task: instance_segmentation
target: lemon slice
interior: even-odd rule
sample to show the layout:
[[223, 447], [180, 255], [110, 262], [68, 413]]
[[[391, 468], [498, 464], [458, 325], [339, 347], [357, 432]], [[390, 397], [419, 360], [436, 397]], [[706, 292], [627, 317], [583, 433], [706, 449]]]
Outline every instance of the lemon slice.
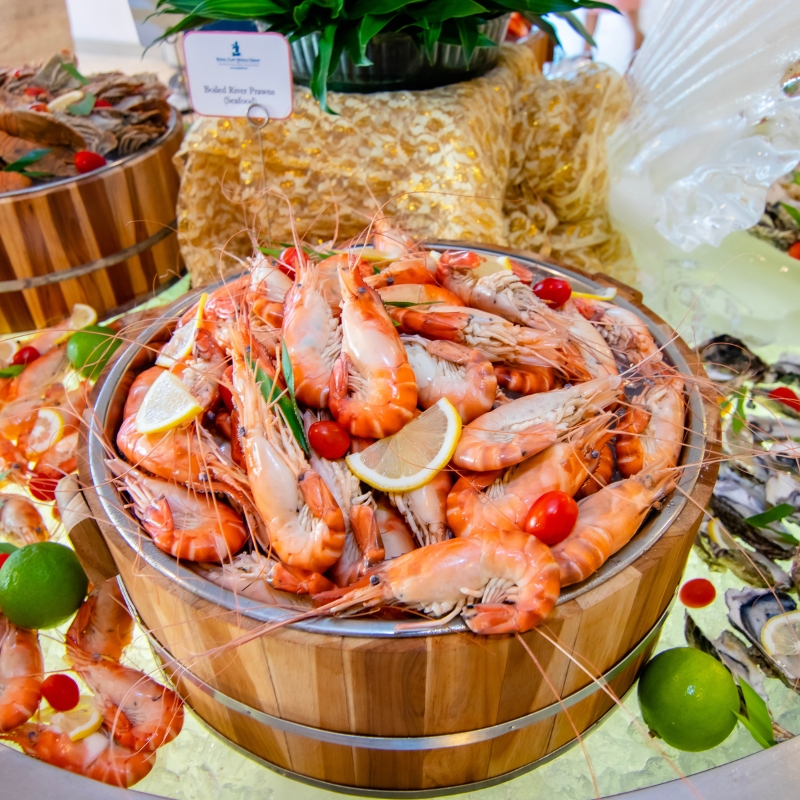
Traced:
[[361, 452], [347, 456], [346, 461], [351, 471], [360, 479], [374, 488], [388, 492], [405, 492], [421, 487], [433, 480], [436, 475], [449, 461], [455, 449], [461, 434], [462, 422], [457, 410], [445, 397], [432, 406], [394, 435], [380, 440]]
[[19, 344], [18, 340], [11, 338], [0, 339], [0, 367], [4, 367], [10, 364], [14, 356], [19, 349]]
[[61, 440], [65, 425], [64, 419], [60, 412], [54, 409], [44, 408], [38, 411], [36, 421], [26, 441], [27, 455], [34, 457], [40, 455]]
[[498, 257], [486, 256], [487, 260], [479, 266], [472, 270], [472, 276], [476, 279], [494, 274], [499, 272], [510, 271], [512, 267], [510, 260], [508, 256], [502, 256]]
[[577, 297], [587, 299], [591, 299], [609, 302], [613, 300], [616, 296], [618, 291], [616, 287], [610, 286], [612, 287], [605, 287], [603, 293], [586, 293], [574, 291], [572, 293], [572, 297]]
[[707, 534], [712, 542], [724, 549], [734, 549], [736, 546], [731, 536], [727, 532], [719, 521], [715, 517], [708, 520], [707, 529]]
[[800, 679], [800, 610], [793, 610], [771, 618], [766, 622], [761, 631], [761, 639], [764, 650], [792, 679]]
[[71, 337], [73, 333], [97, 322], [98, 317], [94, 308], [86, 304], [76, 303], [73, 307], [70, 317], [63, 324], [64, 332], [55, 340], [55, 344], [62, 343]]
[[189, 356], [192, 350], [197, 330], [202, 321], [204, 308], [208, 295], [204, 292], [199, 299], [195, 316], [191, 321], [176, 330], [169, 341], [160, 352], [155, 362], [156, 366], [170, 368], [177, 362]]
[[162, 432], [193, 420], [203, 410], [183, 383], [172, 373], [164, 372], [154, 382], [149, 389], [136, 415], [136, 427], [139, 433], [146, 434]]
[[103, 723], [103, 717], [98, 710], [93, 699], [82, 694], [76, 707], [68, 712], [57, 712], [50, 708], [43, 708], [39, 715], [39, 721], [50, 725], [59, 732], [69, 735], [71, 741], [78, 741], [85, 738], [98, 731]]

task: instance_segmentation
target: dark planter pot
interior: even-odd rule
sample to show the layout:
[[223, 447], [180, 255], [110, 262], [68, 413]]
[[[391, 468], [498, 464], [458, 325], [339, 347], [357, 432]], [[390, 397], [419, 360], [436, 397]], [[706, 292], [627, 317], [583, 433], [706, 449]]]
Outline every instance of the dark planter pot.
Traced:
[[[435, 88], [471, 79], [485, 74], [497, 64], [500, 47], [477, 47], [468, 65], [462, 46], [436, 43], [431, 60], [426, 53], [418, 47], [410, 35], [399, 33], [387, 33], [376, 36], [368, 45], [366, 55], [374, 63], [368, 67], [356, 67], [345, 51], [328, 81], [328, 89], [335, 91], [354, 93], [367, 93], [391, 90], [419, 90]], [[319, 34], [311, 34], [291, 43], [295, 83], [309, 85], [312, 77], [314, 61], [318, 51]], [[492, 19], [480, 27], [482, 32], [495, 42], [504, 41], [511, 14]]]

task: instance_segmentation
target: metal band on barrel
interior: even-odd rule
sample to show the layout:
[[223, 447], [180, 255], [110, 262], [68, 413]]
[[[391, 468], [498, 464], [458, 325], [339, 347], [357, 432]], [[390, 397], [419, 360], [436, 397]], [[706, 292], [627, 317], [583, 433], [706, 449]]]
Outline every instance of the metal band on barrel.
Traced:
[[[375, 750], [398, 751], [416, 751], [465, 746], [490, 740], [514, 731], [518, 731], [552, 716], [591, 696], [605, 686], [639, 657], [658, 634], [671, 608], [671, 602], [650, 630], [633, 650], [597, 680], [558, 702], [521, 717], [491, 726], [457, 733], [417, 737], [389, 737], [354, 734], [326, 730], [286, 720], [256, 709], [213, 688], [184, 667], [142, 626], [154, 651], [163, 663], [173, 664], [181, 680], [186, 680], [228, 709], [247, 716], [276, 730], [331, 744]], [[130, 598], [122, 587], [130, 609], [134, 611]]]
[[42, 275], [23, 278], [12, 280], [0, 281], [0, 293], [4, 293], [27, 290], [80, 277], [98, 270], [116, 265], [136, 256], [151, 248], [176, 232], [177, 218], [146, 239], [132, 246], [89, 263]]

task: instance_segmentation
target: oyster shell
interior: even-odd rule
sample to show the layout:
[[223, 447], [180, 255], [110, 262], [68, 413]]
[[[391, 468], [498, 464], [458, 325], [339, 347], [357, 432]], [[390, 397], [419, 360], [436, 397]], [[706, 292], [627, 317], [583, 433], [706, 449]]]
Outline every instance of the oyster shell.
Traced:
[[726, 334], [714, 337], [702, 344], [698, 349], [708, 373], [712, 380], [732, 381], [737, 380], [750, 380], [757, 381], [763, 379], [767, 372], [768, 366], [763, 360], [750, 350], [742, 340]]
[[703, 525], [698, 533], [695, 542], [696, 552], [712, 571], [720, 572], [729, 570], [747, 584], [759, 588], [767, 588], [790, 589], [793, 584], [792, 578], [776, 563], [759, 552], [736, 543], [729, 536], [725, 537], [730, 540], [730, 547], [722, 546], [709, 535], [707, 525]]
[[[757, 528], [746, 522], [745, 517], [735, 503], [717, 494], [713, 494], [709, 502], [709, 508], [715, 517], [719, 519], [730, 534], [739, 538], [770, 559], [781, 560], [791, 559], [795, 554], [796, 546], [785, 539], [786, 532], [778, 529], [778, 523], [774, 524], [775, 528]], [[749, 516], [760, 511], [746, 513]]]
[[797, 604], [788, 594], [779, 591], [755, 589], [744, 589], [740, 591], [729, 589], [725, 594], [725, 601], [729, 610], [728, 617], [732, 625], [750, 641], [769, 667], [769, 671], [795, 692], [800, 692], [797, 681], [790, 675], [764, 650], [761, 638], [761, 630], [768, 620], [783, 613], [796, 610]]

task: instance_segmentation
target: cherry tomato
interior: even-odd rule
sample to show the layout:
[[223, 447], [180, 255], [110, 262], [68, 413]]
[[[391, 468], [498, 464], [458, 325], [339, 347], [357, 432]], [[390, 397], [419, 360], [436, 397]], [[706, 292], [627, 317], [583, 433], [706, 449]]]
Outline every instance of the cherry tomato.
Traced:
[[533, 291], [536, 296], [543, 300], [551, 307], [560, 307], [570, 299], [572, 292], [572, 288], [568, 281], [555, 278], [545, 278], [533, 287]]
[[84, 174], [91, 172], [106, 165], [107, 161], [102, 155], [89, 151], [78, 151], [75, 155], [75, 165], [79, 173]]
[[687, 581], [681, 588], [679, 594], [680, 601], [686, 606], [690, 608], [702, 608], [711, 604], [714, 600], [716, 596], [716, 590], [713, 584], [705, 578], [697, 578]]
[[574, 499], [564, 492], [558, 491], [552, 491], [544, 494], [532, 505], [524, 524], [524, 530], [550, 547], [564, 540], [574, 528], [578, 515], [578, 506]]
[[768, 397], [781, 403], [796, 412], [800, 412], [800, 399], [794, 391], [787, 387], [778, 387], [769, 392]]
[[55, 493], [59, 478], [37, 472], [31, 478], [28, 485], [29, 491], [34, 498], [42, 502], [53, 502], [55, 499]]
[[5, 562], [10, 556], [10, 554], [8, 553], [0, 553], [0, 568], [1, 570]]
[[40, 357], [39, 351], [35, 348], [31, 346], [26, 346], [19, 349], [15, 354], [11, 362], [12, 365], [26, 365], [31, 363]]
[[52, 674], [45, 679], [41, 685], [41, 693], [54, 710], [63, 712], [71, 710], [77, 706], [80, 698], [80, 691], [75, 680], [65, 674]]
[[281, 252], [279, 259], [279, 269], [289, 277], [294, 278], [298, 266], [303, 260], [303, 256], [296, 247], [288, 247]]
[[43, 113], [49, 111], [46, 103], [37, 102], [28, 106], [28, 109], [35, 112], [39, 112]]
[[800, 242], [797, 242], [790, 246], [788, 253], [789, 256], [796, 259], [800, 259]]
[[104, 99], [97, 99], [94, 104], [94, 108], [111, 108], [112, 104], [108, 101]]
[[349, 449], [351, 441], [348, 432], [338, 423], [330, 421], [321, 421], [310, 426], [308, 433], [309, 443], [319, 455], [330, 460], [342, 457]]
[[31, 97], [37, 97], [41, 95], [46, 95], [47, 93], [44, 88], [33, 86], [31, 86], [24, 89], [24, 95]]

